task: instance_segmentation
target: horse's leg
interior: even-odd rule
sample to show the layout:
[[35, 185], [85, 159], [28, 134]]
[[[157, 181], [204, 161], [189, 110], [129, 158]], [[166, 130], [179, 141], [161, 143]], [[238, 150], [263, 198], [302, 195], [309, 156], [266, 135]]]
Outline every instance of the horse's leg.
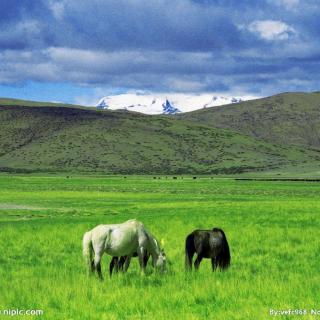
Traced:
[[123, 272], [124, 266], [124, 265], [126, 261], [127, 256], [121, 256], [119, 261], [118, 264], [118, 270]]
[[138, 255], [139, 262], [142, 273], [145, 273], [146, 264], [145, 263], [145, 257], [147, 253], [144, 247], [138, 247], [137, 251]]
[[115, 267], [115, 272], [117, 272], [117, 266], [119, 262], [118, 261], [118, 257], [112, 257], [112, 259], [109, 266], [109, 273], [111, 278], [113, 270]]
[[94, 262], [92, 259], [90, 266], [91, 274], [94, 273], [95, 269]]
[[212, 271], [215, 271], [217, 267], [216, 258], [211, 258]]
[[187, 236], [185, 244], [185, 267], [187, 271], [191, 271], [192, 269], [193, 257], [196, 251], [195, 244], [195, 237], [193, 233], [192, 233]]
[[198, 270], [201, 262], [203, 258], [202, 254], [200, 253], [199, 253], [194, 263], [195, 270]]
[[191, 271], [192, 269], [192, 262], [195, 251], [191, 248], [187, 250], [185, 260], [185, 266], [187, 271]]
[[131, 255], [127, 255], [129, 256], [126, 256], [125, 262], [123, 268], [123, 272], [126, 272], [130, 264], [131, 259]]
[[148, 261], [150, 257], [150, 255], [147, 251], [144, 257], [144, 262], [145, 268], [147, 265]]
[[102, 272], [101, 267], [101, 254], [96, 253], [94, 259], [94, 265], [100, 279], [103, 280]]

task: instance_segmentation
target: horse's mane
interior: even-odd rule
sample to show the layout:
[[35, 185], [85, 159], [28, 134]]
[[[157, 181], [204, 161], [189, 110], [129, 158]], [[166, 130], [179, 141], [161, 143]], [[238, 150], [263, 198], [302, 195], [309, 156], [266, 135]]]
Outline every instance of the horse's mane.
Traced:
[[144, 230], [149, 241], [149, 243], [157, 253], [160, 253], [160, 245], [158, 240], [145, 228], [144, 229]]

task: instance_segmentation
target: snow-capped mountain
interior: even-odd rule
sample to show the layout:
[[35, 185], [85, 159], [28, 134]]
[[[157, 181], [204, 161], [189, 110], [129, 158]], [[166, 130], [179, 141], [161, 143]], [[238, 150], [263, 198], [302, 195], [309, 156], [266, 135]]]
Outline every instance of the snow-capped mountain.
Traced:
[[181, 112], [187, 112], [199, 109], [212, 107], [222, 105], [236, 103], [247, 100], [258, 98], [253, 96], [246, 96], [236, 97], [207, 94], [191, 95], [181, 94], [166, 94], [168, 95], [154, 94], [126, 93], [117, 95], [107, 96], [101, 99], [97, 104], [97, 108], [102, 109], [109, 109], [114, 110], [121, 109], [144, 113], [147, 114], [175, 114]]

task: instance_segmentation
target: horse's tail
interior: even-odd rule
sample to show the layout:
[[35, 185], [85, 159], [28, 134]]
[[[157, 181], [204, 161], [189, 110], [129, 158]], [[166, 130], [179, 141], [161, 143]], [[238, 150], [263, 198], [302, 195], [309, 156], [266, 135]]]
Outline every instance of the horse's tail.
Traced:
[[91, 269], [92, 271], [93, 261], [93, 257], [94, 253], [92, 243], [92, 235], [91, 231], [87, 232], [86, 232], [83, 237], [83, 256], [85, 260], [88, 270], [88, 272], [89, 274]]
[[214, 228], [212, 231], [218, 232], [221, 234], [222, 238], [221, 250], [217, 256], [216, 259], [216, 267], [220, 267], [223, 270], [227, 269], [230, 265], [231, 257], [229, 247], [227, 240], [227, 239], [223, 230], [218, 228]]
[[185, 244], [185, 267], [188, 271], [192, 269], [192, 259], [195, 252], [194, 238], [194, 234], [192, 233], [187, 236]]

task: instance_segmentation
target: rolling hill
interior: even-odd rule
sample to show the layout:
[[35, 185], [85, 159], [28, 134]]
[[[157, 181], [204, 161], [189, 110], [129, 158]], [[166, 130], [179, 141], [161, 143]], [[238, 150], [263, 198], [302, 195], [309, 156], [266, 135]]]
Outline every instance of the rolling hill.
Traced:
[[285, 93], [266, 98], [242, 102], [237, 104], [222, 106], [199, 110], [188, 113], [176, 115], [177, 118], [192, 121], [216, 128], [230, 129], [239, 133], [243, 134], [266, 141], [282, 145], [295, 145], [313, 148], [320, 150], [320, 91], [313, 93]]
[[38, 103], [34, 104], [17, 101], [1, 100], [0, 107], [0, 170], [7, 172], [74, 172], [138, 174], [221, 173], [238, 173], [250, 171], [272, 170], [287, 167], [293, 168], [302, 164], [317, 166], [320, 159], [320, 153], [316, 151], [287, 145], [281, 146], [235, 132], [198, 123], [166, 116], [150, 116], [133, 112], [100, 110], [55, 104]]

